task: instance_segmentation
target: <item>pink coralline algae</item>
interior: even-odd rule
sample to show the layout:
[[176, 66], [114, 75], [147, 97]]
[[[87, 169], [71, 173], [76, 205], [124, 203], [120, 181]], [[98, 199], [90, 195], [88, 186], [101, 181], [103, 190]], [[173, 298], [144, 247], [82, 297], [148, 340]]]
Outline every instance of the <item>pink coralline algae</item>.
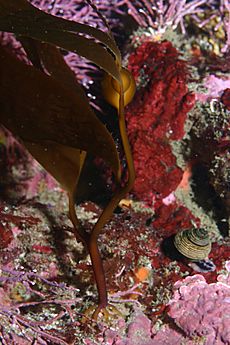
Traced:
[[151, 323], [149, 319], [141, 312], [139, 310], [139, 313], [136, 313], [136, 316], [134, 320], [130, 324], [128, 330], [128, 335], [127, 333], [128, 340], [126, 344], [129, 345], [137, 345], [139, 344], [152, 345], [151, 332]]
[[132, 148], [136, 172], [136, 180], [133, 191], [138, 198], [151, 202], [152, 199], [163, 199], [176, 189], [182, 178], [183, 171], [176, 165], [176, 159], [171, 150], [170, 141], [182, 139], [184, 134], [184, 126], [188, 111], [191, 110], [195, 102], [194, 95], [189, 92], [187, 86], [188, 72], [186, 62], [179, 59], [179, 52], [167, 41], [160, 42], [146, 41], [141, 45], [130, 55], [128, 67], [133, 74], [137, 82], [138, 90], [134, 100], [127, 109], [126, 114], [128, 133]]
[[208, 99], [217, 98], [222, 94], [224, 90], [227, 90], [230, 86], [230, 78], [226, 78], [224, 79], [216, 76], [212, 74], [211, 75], [204, 79], [204, 85], [207, 89], [207, 97]]
[[[101, 333], [99, 340], [101, 341], [101, 344], [114, 345], [157, 345], [152, 338], [151, 326], [151, 322], [145, 314], [139, 309], [135, 307], [134, 313], [133, 311], [132, 319], [129, 323], [127, 329], [125, 324], [122, 320], [118, 320], [119, 330], [115, 330], [107, 329]], [[96, 345], [96, 343], [86, 338], [84, 344], [89, 345]], [[122, 333], [126, 333], [123, 336]]]
[[181, 281], [178, 281], [174, 286], [174, 296], [168, 305], [170, 306], [169, 315], [180, 329], [189, 337], [197, 336], [204, 338], [204, 345], [223, 345], [230, 344], [230, 330], [229, 326], [230, 318], [230, 262], [226, 262], [226, 268], [228, 272], [226, 275], [219, 275], [217, 283], [208, 284], [203, 276], [199, 275], [190, 276]]
[[[138, 0], [132, 1], [128, 0], [124, 0], [124, 4], [126, 5], [128, 10], [128, 14], [137, 22], [139, 26], [144, 27], [150, 27], [154, 29], [159, 32], [165, 32], [168, 27], [175, 29], [179, 24], [183, 33], [185, 32], [184, 17], [188, 15], [192, 15], [198, 12], [202, 12], [202, 5], [204, 6], [206, 2], [205, 0], [194, 0], [190, 1], [182, 0], [156, 1], [158, 0]], [[210, 0], [210, 5], [214, 1]]]
[[[177, 281], [174, 285], [174, 294], [166, 310], [167, 315], [159, 329], [159, 323], [154, 324], [150, 318], [143, 313], [139, 307], [135, 306], [130, 320], [125, 324], [123, 319], [118, 320], [119, 327], [116, 329], [103, 329], [98, 338], [101, 344], [116, 345], [180, 345], [184, 344], [189, 345], [230, 345], [230, 331], [229, 327], [230, 309], [230, 261], [227, 261], [225, 266], [227, 272], [219, 275], [216, 283], [208, 284], [202, 275], [187, 276], [184, 280]], [[87, 339], [83, 342], [88, 345], [96, 345], [97, 343]]]
[[124, 13], [119, 9], [122, 5], [124, 0], [96, 0], [98, 1], [90, 0], [52, 0], [54, 1], [46, 0], [30, 0], [30, 2], [37, 7], [56, 16], [63, 17], [67, 19], [79, 22], [100, 28], [105, 29], [105, 26], [103, 22], [96, 12], [94, 6], [107, 18], [110, 18], [111, 22], [110, 25], [114, 23], [118, 24], [114, 18], [114, 14]]
[[192, 340], [185, 339], [182, 334], [180, 334], [175, 330], [171, 329], [167, 326], [157, 333], [151, 345], [175, 345], [182, 344], [191, 345], [195, 345], [198, 343], [194, 343]]

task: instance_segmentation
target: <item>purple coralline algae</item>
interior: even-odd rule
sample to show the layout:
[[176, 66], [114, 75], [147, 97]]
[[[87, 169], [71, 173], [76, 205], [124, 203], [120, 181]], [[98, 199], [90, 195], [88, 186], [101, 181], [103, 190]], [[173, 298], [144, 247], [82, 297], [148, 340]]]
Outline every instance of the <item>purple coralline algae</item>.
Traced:
[[205, 0], [196, 0], [190, 1], [182, 0], [171, 0], [167, 1], [159, 0], [152, 0], [148, 1], [144, 0], [135, 0], [137, 1], [123, 0], [127, 7], [129, 15], [137, 22], [140, 27], [150, 28], [160, 33], [165, 32], [167, 28], [176, 29], [179, 25], [183, 33], [185, 33], [184, 19], [186, 15], [192, 15], [197, 13], [201, 11], [202, 7], [206, 2]]
[[229, 260], [226, 264], [227, 274], [218, 276], [218, 282], [214, 283], [208, 284], [202, 275], [187, 276], [184, 280], [176, 282], [174, 286], [174, 295], [169, 304], [169, 316], [173, 319], [175, 323], [188, 337], [192, 337], [196, 336], [200, 337], [204, 337], [204, 345], [223, 345], [230, 344], [230, 330], [229, 326], [230, 318], [230, 263]]

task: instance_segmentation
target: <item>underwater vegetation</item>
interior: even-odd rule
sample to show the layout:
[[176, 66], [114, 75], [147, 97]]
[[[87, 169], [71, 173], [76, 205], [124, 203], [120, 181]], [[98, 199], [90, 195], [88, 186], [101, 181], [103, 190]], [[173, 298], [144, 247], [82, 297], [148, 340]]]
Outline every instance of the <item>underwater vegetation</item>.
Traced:
[[229, 260], [226, 264], [226, 269], [227, 273], [224, 275], [219, 275], [216, 283], [208, 284], [203, 276], [195, 275], [191, 277], [187, 277], [174, 285], [174, 294], [173, 298], [170, 302], [169, 316], [173, 318], [178, 326], [189, 336], [193, 335], [204, 336], [207, 344], [228, 344], [230, 340], [230, 337], [228, 324], [230, 312], [229, 299], [230, 294], [229, 277]]
[[[168, 305], [169, 310], [168, 314], [174, 324], [162, 326], [160, 330], [151, 327], [151, 322], [141, 310], [140, 308], [136, 307], [132, 318], [127, 327], [126, 336], [121, 335], [125, 328], [124, 324], [120, 323], [120, 332], [105, 330], [100, 334], [100, 338], [103, 343], [108, 344], [125, 345], [138, 344], [153, 345], [164, 344], [168, 345], [173, 344], [187, 344], [191, 345], [198, 344], [214, 344], [223, 345], [229, 343], [229, 329], [228, 325], [230, 309], [229, 308], [229, 295], [230, 291], [229, 280], [229, 260], [226, 264], [226, 273], [218, 276], [218, 281], [209, 285], [202, 275], [195, 275], [191, 277], [187, 277], [179, 282], [175, 283], [173, 290], [173, 296]], [[89, 340], [86, 344], [92, 345], [97, 344]]]
[[[99, 294], [99, 304], [94, 313], [95, 319], [101, 310], [107, 308], [107, 294], [103, 269], [97, 243], [97, 239], [103, 225], [109, 218], [121, 199], [131, 189], [134, 179], [134, 172], [132, 158], [126, 133], [124, 119], [124, 106], [130, 102], [135, 92], [135, 83], [127, 69], [121, 67], [121, 59], [119, 51], [112, 36], [92, 27], [56, 18], [37, 9], [26, 1], [22, 0], [19, 4], [14, 1], [1, 5], [1, 30], [17, 34], [31, 61], [34, 67], [26, 64], [11, 55], [2, 45], [0, 49], [1, 67], [1, 124], [21, 139], [26, 148], [63, 187], [67, 191], [69, 199], [69, 215], [74, 227], [76, 238], [81, 240], [89, 250]], [[121, 187], [120, 165], [117, 151], [112, 138], [104, 125], [98, 120], [90, 106], [84, 92], [71, 71], [57, 48], [50, 43], [69, 49], [91, 60], [111, 75], [105, 86], [105, 99], [117, 108], [121, 135], [127, 160], [129, 174], [126, 185]], [[78, 181], [87, 152], [97, 155], [104, 159], [113, 170], [118, 186], [115, 194], [105, 209], [91, 233], [86, 232], [78, 220], [74, 206]], [[77, 33], [84, 33], [92, 36], [110, 49], [110, 53], [96, 42]], [[76, 32], [75, 37], [72, 30]]]
[[[138, 86], [137, 92], [133, 104], [129, 106], [126, 112], [128, 134], [133, 150], [133, 154], [136, 171], [136, 178], [133, 191], [139, 199], [145, 200], [151, 204], [167, 196], [176, 189], [182, 178], [183, 171], [177, 166], [175, 157], [170, 146], [170, 141], [182, 139], [184, 135], [184, 126], [187, 113], [193, 108], [195, 101], [195, 96], [187, 89], [188, 70], [185, 61], [179, 60], [179, 54], [169, 41], [159, 42], [146, 41], [138, 47], [130, 54], [128, 64], [130, 70], [133, 74]], [[142, 80], [144, 80], [144, 84], [140, 85]]]
[[114, 0], [82, 1], [11, 0], [7, 2], [0, 0], [0, 81], [1, 95], [0, 170], [0, 339], [3, 344], [88, 344], [121, 345], [188, 344], [223, 345], [229, 343], [229, 259], [230, 255], [229, 226], [230, 197], [229, 186], [229, 93], [230, 87], [229, 70], [230, 6], [227, 0], [197, 1]]

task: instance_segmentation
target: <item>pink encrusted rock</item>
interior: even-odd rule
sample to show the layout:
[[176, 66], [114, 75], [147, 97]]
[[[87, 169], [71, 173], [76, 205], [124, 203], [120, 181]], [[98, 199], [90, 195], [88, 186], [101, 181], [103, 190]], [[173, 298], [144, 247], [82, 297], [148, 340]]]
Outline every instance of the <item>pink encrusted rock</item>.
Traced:
[[[133, 314], [132, 319], [127, 325], [123, 319], [118, 320], [117, 328], [115, 329], [106, 328], [105, 330], [102, 326], [102, 330], [98, 338], [100, 344], [113, 345], [157, 345], [157, 343], [154, 343], [152, 337], [152, 327], [151, 320], [138, 308], [133, 308], [135, 309]], [[94, 342], [90, 339], [85, 339], [83, 344], [90, 345], [94, 345], [98, 344]]]
[[199, 275], [193, 275], [195, 276], [190, 276], [181, 281], [177, 282], [174, 286], [175, 289], [173, 298], [169, 304], [170, 308], [169, 312], [169, 316], [173, 319], [177, 326], [181, 328], [184, 333], [189, 337], [196, 336], [201, 336], [205, 337], [204, 345], [223, 345], [230, 344], [230, 330], [229, 326], [230, 322], [230, 286], [225, 282], [229, 282], [227, 278], [226, 278], [224, 283], [220, 282], [208, 284], [203, 276]]
[[165, 325], [160, 329], [154, 337], [152, 341], [151, 345], [175, 345], [182, 344], [191, 345], [195, 345], [194, 341], [192, 340], [186, 339], [182, 334], [175, 330], [171, 328], [167, 325]]
[[[104, 341], [109, 345], [153, 345], [152, 335], [151, 330], [151, 321], [139, 308], [135, 308], [132, 321], [129, 323], [128, 327], [125, 332], [125, 323], [119, 327], [119, 332], [115, 331], [107, 330], [104, 334]], [[126, 334], [126, 336], [122, 335], [122, 333]]]
[[135, 319], [130, 324], [128, 330], [128, 334], [127, 345], [152, 345], [151, 330], [151, 322], [143, 312], [139, 311], [135, 314]]
[[219, 97], [223, 92], [225, 89], [230, 88], [230, 78], [223, 79], [212, 74], [210, 75], [204, 80], [204, 84], [208, 90], [208, 96], [211, 98]]

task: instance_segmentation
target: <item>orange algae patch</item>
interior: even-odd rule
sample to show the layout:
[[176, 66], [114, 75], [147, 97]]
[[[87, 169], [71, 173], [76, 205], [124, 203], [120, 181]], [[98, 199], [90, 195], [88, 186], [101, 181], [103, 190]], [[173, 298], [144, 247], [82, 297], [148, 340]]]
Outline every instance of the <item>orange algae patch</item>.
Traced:
[[191, 175], [192, 177], [192, 165], [190, 164], [188, 164], [184, 172], [181, 180], [178, 186], [178, 188], [180, 188], [184, 190], [184, 191], [188, 191], [189, 190]]
[[138, 282], [142, 282], [146, 281], [149, 277], [150, 273], [150, 269], [146, 267], [141, 267], [137, 269], [136, 269], [134, 273], [135, 275], [136, 281]]

